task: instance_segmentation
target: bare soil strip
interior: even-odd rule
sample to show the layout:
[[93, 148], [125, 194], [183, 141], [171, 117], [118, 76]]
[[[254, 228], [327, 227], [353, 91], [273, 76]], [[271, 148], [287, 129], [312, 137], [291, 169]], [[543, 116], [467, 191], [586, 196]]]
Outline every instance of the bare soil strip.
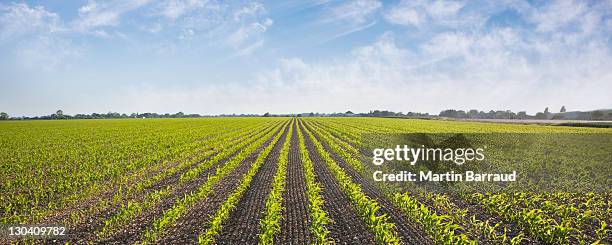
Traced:
[[[316, 150], [312, 141], [306, 136], [305, 143], [310, 157], [314, 165], [317, 182], [321, 183], [323, 191], [322, 194], [324, 201], [324, 208], [333, 222], [327, 226], [330, 232], [330, 236], [338, 243], [343, 244], [375, 244], [374, 236], [367, 228], [364, 222], [358, 217], [347, 196], [343, 193], [330, 170], [327, 167]], [[306, 135], [305, 129], [301, 126], [300, 129]]]
[[[247, 173], [257, 158], [259, 154], [270, 142], [275, 136], [271, 136], [268, 140], [244, 161], [231, 173], [214, 186], [214, 191], [206, 199], [199, 202], [177, 221], [175, 226], [171, 227], [165, 233], [156, 243], [161, 244], [192, 244], [197, 243], [198, 234], [206, 230], [206, 224], [232, 192], [239, 184], [243, 175]], [[288, 131], [288, 125], [285, 127], [281, 137], [268, 158], [276, 155], [277, 156], [284, 138]], [[256, 234], [258, 230], [258, 219], [256, 224], [253, 228], [243, 229], [243, 233], [252, 231]], [[217, 242], [221, 243], [225, 240], [220, 237]], [[263, 201], [265, 205], [265, 195]]]
[[[203, 185], [214, 172], [221, 165], [217, 163], [216, 167], [212, 167], [202, 172], [198, 178], [174, 190], [170, 197], [164, 198], [161, 202], [152, 209], [146, 211], [132, 220], [128, 225], [124, 226], [122, 230], [118, 232], [113, 236], [108, 239], [99, 242], [106, 243], [121, 244], [132, 243], [140, 239], [146, 228], [150, 226], [155, 218], [160, 216], [167, 210], [174, 205], [177, 199], [197, 190], [199, 186]], [[270, 137], [262, 146], [258, 147], [254, 153], [241, 163], [238, 170], [245, 168], [248, 169], [248, 166], [256, 159], [257, 155], [264, 147], [270, 143], [273, 137]], [[211, 195], [221, 194], [232, 191], [227, 189], [221, 184], [221, 186], [215, 186], [215, 192]], [[162, 184], [159, 186], [165, 186], [177, 183], [180, 178], [180, 174], [172, 183]], [[236, 154], [236, 153], [222, 161], [224, 164]], [[197, 234], [185, 234], [194, 236]], [[227, 181], [222, 181], [219, 183], [224, 183]], [[206, 217], [207, 216], [202, 216], [198, 218]], [[232, 177], [233, 172], [229, 177]], [[171, 228], [169, 233], [172, 233]]]
[[283, 203], [282, 218], [280, 224], [280, 231], [274, 241], [279, 244], [310, 244], [313, 240], [309, 229], [311, 221], [308, 211], [308, 199], [305, 190], [307, 189], [306, 184], [304, 170], [301, 161], [299, 149], [299, 142], [297, 132], [297, 121], [294, 121], [294, 130], [292, 135], [287, 167], [286, 190], [283, 194]]
[[[380, 204], [381, 208], [379, 212], [388, 214], [390, 219], [389, 221], [395, 224], [398, 234], [404, 244], [431, 244], [433, 243], [420, 226], [407, 217], [401, 210], [397, 208], [388, 200], [384, 194], [380, 191], [371, 183], [363, 178], [364, 177], [346, 163], [343, 159], [334, 152], [332, 150], [326, 142], [324, 141], [315, 133], [314, 136], [324, 147], [326, 151], [330, 154], [335, 162], [351, 177], [353, 181], [361, 186], [363, 192], [369, 197], [374, 199]], [[310, 127], [306, 122], [305, 127], [312, 132], [317, 132]]]
[[289, 129], [289, 125], [287, 125], [285, 131], [279, 140], [265, 160], [263, 164], [254, 176], [250, 185], [242, 196], [235, 209], [231, 214], [220, 232], [217, 241], [220, 244], [256, 244], [258, 240], [258, 236], [260, 226], [259, 222], [263, 216], [266, 207], [265, 206], [266, 199], [271, 191], [273, 179], [278, 167], [278, 161], [281, 149], [284, 143]]

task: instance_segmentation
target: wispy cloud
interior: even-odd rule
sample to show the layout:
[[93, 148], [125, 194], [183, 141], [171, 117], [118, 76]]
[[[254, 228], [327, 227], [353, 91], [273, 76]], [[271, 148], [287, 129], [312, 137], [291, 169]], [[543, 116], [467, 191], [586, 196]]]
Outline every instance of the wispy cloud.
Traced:
[[62, 69], [70, 69], [73, 62], [82, 57], [82, 48], [65, 39], [53, 37], [43, 36], [20, 43], [15, 51], [17, 61], [25, 68], [33, 71], [42, 70], [47, 72]]
[[[278, 68], [260, 74], [258, 81], [274, 91], [302, 91], [302, 96], [313, 98], [326, 98], [326, 105], [339, 111], [349, 100], [355, 110], [366, 110], [381, 107], [396, 110], [417, 110], [433, 112], [462, 105], [468, 108], [492, 108], [537, 111], [543, 105], [559, 107], [570, 100], [574, 108], [586, 109], [612, 106], [612, 99], [603, 92], [612, 89], [612, 50], [609, 45], [610, 29], [606, 20], [606, 5], [564, 7], [581, 9], [579, 16], [550, 23], [547, 19], [536, 17], [559, 8], [554, 6], [522, 8], [520, 14], [537, 26], [533, 30], [520, 26], [496, 26], [468, 25], [448, 30], [434, 30], [411, 48], [401, 48], [399, 43], [390, 32], [385, 34], [375, 43], [354, 49], [350, 56], [318, 62], [305, 62], [298, 58], [281, 60]], [[466, 6], [440, 7], [414, 8], [412, 1], [410, 6], [399, 4], [402, 14], [411, 9], [427, 23], [408, 18], [397, 20], [398, 24], [415, 26], [435, 24], [442, 25], [461, 22], [464, 17], [459, 12]], [[402, 108], [406, 98], [410, 97], [410, 108]], [[599, 16], [596, 21], [588, 16]], [[389, 20], [390, 11], [384, 17]]]
[[129, 12], [144, 6], [151, 2], [150, 0], [122, 0], [106, 1], [100, 2], [96, 0], [90, 0], [87, 4], [79, 8], [79, 18], [73, 23], [75, 30], [86, 31], [95, 27], [116, 26], [120, 23], [121, 16]]
[[244, 42], [253, 37], [265, 32], [274, 22], [269, 18], [261, 22], [255, 22], [241, 27], [233, 33], [228, 37], [228, 42], [233, 46], [238, 47], [244, 44]]
[[573, 22], [581, 22], [585, 20], [585, 15], [588, 10], [585, 2], [579, 1], [568, 0], [566, 1], [557, 1], [538, 9], [534, 8], [532, 13], [531, 18], [537, 25], [537, 30], [543, 32], [554, 31]]
[[[535, 3], [521, 0], [485, 1], [414, 0], [390, 3], [373, 0], [333, 1], [301, 6], [297, 16], [291, 16], [262, 2], [246, 1], [184, 0], [153, 1], [143, 0], [112, 1], [90, 1], [70, 10], [43, 7], [44, 3], [0, 3], [0, 50], [5, 56], [0, 66], [3, 76], [28, 85], [33, 73], [52, 84], [69, 80], [75, 84], [90, 79], [90, 70], [100, 71], [100, 81], [82, 86], [108, 87], [108, 81], [121, 81], [129, 85], [114, 85], [112, 91], [100, 92], [100, 97], [79, 101], [73, 107], [84, 112], [104, 108], [132, 110], [171, 111], [181, 110], [204, 113], [326, 111], [385, 109], [435, 112], [448, 108], [506, 109], [536, 111], [545, 106], [558, 107], [564, 104], [573, 109], [591, 109], [612, 106], [612, 99], [608, 91], [612, 90], [612, 1], [547, 1]], [[315, 45], [342, 37], [342, 47]], [[44, 103], [54, 105], [56, 96], [48, 95]], [[350, 35], [365, 30], [376, 36]], [[86, 89], [70, 88], [69, 93], [79, 94]], [[26, 101], [14, 96], [10, 103], [19, 104]], [[12, 86], [4, 83], [1, 90], [11, 92]], [[9, 99], [0, 98], [1, 105]]]
[[233, 14], [233, 19], [238, 22], [249, 18], [256, 17], [261, 15], [266, 14], [266, 10], [262, 3], [256, 2], [251, 2], [247, 4], [238, 8]]
[[423, 0], [407, 1], [409, 0], [403, 0], [398, 4], [389, 9], [385, 14], [385, 19], [392, 23], [402, 25], [409, 25], [417, 27], [420, 27], [424, 25], [437, 25], [455, 21], [458, 14], [465, 4], [461, 1], [441, 0], [437, 0], [432, 2]]
[[370, 28], [377, 24], [376, 20], [369, 23], [364, 23], [360, 25], [352, 26], [345, 26], [341, 27], [339, 32], [335, 33], [331, 36], [325, 38], [315, 43], [315, 46], [323, 44], [351, 34], [354, 33]]
[[46, 34], [60, 31], [63, 29], [60, 17], [55, 13], [49, 12], [43, 6], [31, 7], [24, 3], [13, 3], [4, 5], [0, 3], [0, 39], [17, 39], [24, 35], [37, 34], [43, 33]]
[[336, 22], [340, 21], [347, 22], [359, 25], [367, 21], [372, 18], [376, 11], [382, 7], [382, 3], [377, 0], [357, 0], [353, 1], [349, 1], [333, 7], [326, 17], [323, 20], [323, 22]]
[[174, 20], [178, 18], [191, 11], [199, 9], [204, 7], [208, 4], [209, 0], [171, 0], [169, 1], [164, 1], [160, 4], [159, 11], [160, 14], [170, 19]]

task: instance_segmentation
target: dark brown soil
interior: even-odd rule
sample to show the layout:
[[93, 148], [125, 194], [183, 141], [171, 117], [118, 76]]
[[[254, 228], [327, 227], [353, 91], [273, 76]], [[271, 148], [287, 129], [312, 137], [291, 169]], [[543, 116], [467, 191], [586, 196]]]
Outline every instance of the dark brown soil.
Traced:
[[[105, 240], [97, 242], [119, 244], [132, 243], [140, 239], [146, 228], [150, 226], [155, 218], [162, 216], [164, 212], [173, 206], [178, 198], [183, 197], [195, 191], [208, 180], [208, 177], [214, 173], [218, 167], [220, 167], [238, 153], [234, 153], [234, 154], [212, 167], [202, 172], [198, 178], [172, 191], [172, 194], [168, 197], [164, 198], [160, 203], [150, 210], [144, 212], [135, 218], [127, 225], [123, 226], [123, 229], [114, 234], [113, 236]], [[257, 155], [263, 148], [265, 145], [269, 144], [272, 138], [270, 138], [252, 154], [246, 160], [241, 163], [238, 169], [241, 169], [253, 162]], [[175, 178], [166, 180], [158, 186], [171, 186], [176, 184], [180, 178], [180, 174]], [[221, 189], [225, 186], [214, 186], [220, 188], [213, 193], [222, 193], [231, 192], [232, 189]], [[86, 239], [83, 241], [91, 241], [91, 239]], [[220, 181], [220, 183], [224, 183], [226, 181]]]
[[[113, 183], [109, 183], [103, 192], [81, 201], [73, 204], [54, 213], [49, 216], [43, 218], [41, 222], [45, 223], [70, 224], [71, 231], [72, 236], [81, 236], [90, 232], [96, 226], [90, 223], [100, 222], [115, 213], [120, 208], [120, 204], [100, 210], [92, 210], [93, 207], [101, 202], [112, 200], [113, 196], [118, 192], [119, 186]], [[170, 185], [178, 180], [178, 177], [190, 168], [186, 168], [157, 183], [153, 186], [149, 187], [132, 197], [131, 200], [142, 200], [147, 193], [160, 189], [164, 186]], [[154, 171], [149, 171], [139, 178], [133, 178], [128, 180], [127, 186], [132, 186], [142, 179], [150, 178], [161, 172], [179, 165], [181, 161], [174, 161], [169, 163], [165, 166]], [[70, 214], [74, 212], [89, 212], [87, 220], [82, 220], [76, 223], [70, 223]], [[209, 146], [207, 146], [199, 152], [187, 158], [183, 161], [188, 161], [199, 156], [203, 152], [213, 149]], [[201, 159], [190, 166], [195, 166], [212, 157], [212, 155]]]
[[[178, 220], [174, 226], [169, 228], [165, 234], [155, 243], [162, 244], [192, 244], [197, 243], [198, 235], [206, 230], [207, 223], [227, 198], [239, 184], [242, 178], [249, 170], [259, 154], [265, 147], [271, 143], [273, 135], [264, 145], [260, 147], [246, 159], [231, 173], [217, 183], [214, 187], [214, 191], [204, 200], [198, 202], [184, 215]], [[279, 154], [273, 152], [278, 148], [283, 136], [282, 135], [278, 142], [274, 147], [270, 157]], [[284, 129], [283, 135], [287, 134], [287, 128]], [[254, 233], [258, 231], [258, 227], [254, 227]], [[255, 184], [255, 179], [250, 183]], [[239, 205], [236, 207], [243, 207]]]
[[279, 244], [310, 244], [312, 240], [312, 236], [309, 229], [311, 222], [308, 210], [308, 205], [309, 201], [306, 192], [306, 184], [304, 170], [299, 151], [299, 142], [297, 132], [297, 123], [294, 121], [294, 130], [291, 139], [291, 145], [289, 151], [289, 155], [287, 167], [286, 190], [283, 194], [283, 203], [282, 218], [280, 224], [280, 231], [274, 240]]
[[[369, 197], [377, 201], [381, 205], [380, 214], [385, 213], [389, 215], [389, 221], [395, 224], [399, 236], [403, 243], [408, 244], [431, 244], [433, 243], [420, 226], [414, 224], [414, 222], [405, 215], [401, 210], [397, 208], [386, 198], [382, 192], [377, 189], [374, 185], [366, 180], [359, 173], [346, 163], [343, 159], [333, 152], [329, 146], [323, 141], [322, 141], [318, 135], [313, 133], [316, 139], [323, 145], [325, 149], [332, 157], [335, 162], [351, 177], [353, 181], [361, 186], [363, 192]], [[306, 128], [312, 132], [314, 132], [308, 124], [305, 124]]]
[[[505, 227], [507, 228], [508, 236], [513, 237], [517, 235], [522, 230], [512, 223], [504, 222], [501, 218], [495, 215], [492, 215], [477, 204], [468, 202], [449, 194], [449, 199], [460, 208], [468, 210], [469, 217], [475, 215], [477, 219], [484, 221], [489, 219], [490, 224], [503, 223], [501, 230]], [[353, 179], [355, 182], [355, 178], [361, 179], [359, 183], [365, 182], [367, 184], [361, 186], [369, 197], [371, 195], [366, 192], [366, 189], [370, 190], [376, 188], [371, 183], [363, 179], [363, 177], [356, 172], [352, 167], [347, 165], [340, 157], [333, 153], [329, 147], [324, 142], [320, 141], [331, 154], [335, 161], [340, 164]], [[477, 237], [471, 237], [474, 239], [478, 239], [481, 243], [488, 244], [492, 242], [481, 236]], [[428, 203], [420, 198], [414, 197], [431, 206], [432, 203]], [[437, 212], [445, 214], [445, 211], [436, 210]], [[316, 124], [321, 128], [322, 124]], [[338, 138], [335, 134], [334, 136]]]
[[376, 244], [374, 236], [367, 228], [364, 222], [357, 216], [357, 212], [352, 206], [347, 196], [343, 193], [330, 170], [327, 167], [316, 150], [313, 143], [306, 134], [303, 127], [300, 127], [305, 137], [305, 143], [312, 161], [315, 169], [316, 181], [322, 184], [322, 196], [324, 200], [323, 208], [333, 221], [332, 223], [327, 225], [331, 238], [340, 244]]
[[223, 227], [217, 240], [218, 244], [256, 244], [258, 240], [260, 221], [263, 217], [265, 210], [265, 203], [268, 196], [271, 191], [273, 179], [278, 167], [278, 160], [280, 156], [280, 152], [286, 136], [288, 132], [289, 126], [287, 128], [254, 177], [249, 187], [245, 192], [238, 203], [236, 208], [230, 215], [227, 221]]

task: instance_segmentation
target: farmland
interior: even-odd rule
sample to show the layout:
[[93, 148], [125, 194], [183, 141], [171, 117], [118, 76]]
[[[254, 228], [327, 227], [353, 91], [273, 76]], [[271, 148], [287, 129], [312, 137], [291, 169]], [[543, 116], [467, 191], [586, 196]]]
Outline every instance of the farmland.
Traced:
[[[362, 134], [393, 133], [476, 133], [597, 134], [612, 138], [612, 130], [606, 129], [443, 121], [371, 118], [272, 118], [144, 119], [0, 122], [0, 216], [3, 224], [61, 224], [67, 227], [67, 236], [60, 239], [74, 243], [157, 244], [193, 243], [206, 244], [300, 244], [304, 243], [411, 244], [552, 244], [612, 243], [612, 192], [561, 192], [439, 193], [369, 181], [371, 163], [361, 153]], [[0, 244], [21, 241], [39, 243], [44, 240], [15, 240], [0, 236]], [[606, 162], [600, 172], [610, 174], [612, 162]], [[605, 156], [611, 153], [609, 148], [601, 150]]]

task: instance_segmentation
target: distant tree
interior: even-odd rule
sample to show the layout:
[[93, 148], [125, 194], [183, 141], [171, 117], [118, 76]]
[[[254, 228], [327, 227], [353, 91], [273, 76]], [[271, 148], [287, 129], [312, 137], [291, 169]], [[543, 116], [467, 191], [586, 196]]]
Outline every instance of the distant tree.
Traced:
[[345, 112], [346, 115], [353, 115], [354, 113], [353, 112], [349, 110], [350, 111]]
[[268, 112], [267, 112], [262, 116], [265, 117], [270, 117], [270, 113]]
[[539, 112], [537, 114], [536, 112], [535, 118], [538, 119], [545, 119], [547, 118], [545, 113]]
[[562, 113], [566, 112], [566, 110], [565, 106], [562, 106], [560, 110], [561, 114]]
[[520, 111], [519, 113], [518, 111], [517, 117], [520, 119], [525, 119], [527, 118], [527, 114], [526, 111]]
[[467, 114], [468, 116], [468, 118], [478, 118], [478, 110], [472, 109], [473, 110], [469, 110]]
[[314, 117], [315, 115], [312, 111], [310, 114], [309, 112], [309, 117]]
[[450, 110], [445, 110], [439, 113], [439, 116], [442, 117], [448, 117], [453, 118], [457, 117], [457, 111], [453, 109], [448, 109]]
[[63, 116], [63, 111], [61, 110], [57, 110], [56, 115], [59, 117]]
[[544, 111], [545, 114], [548, 114], [549, 113], [549, 109], [547, 106]]
[[554, 114], [552, 118], [554, 120], [558, 120], [565, 119], [565, 116], [562, 114]]
[[7, 120], [9, 119], [9, 115], [8, 114], [4, 112], [0, 112], [0, 120]]
[[597, 111], [592, 112], [591, 116], [592, 120], [603, 120], [604, 118], [604, 113], [601, 111], [597, 110]]

